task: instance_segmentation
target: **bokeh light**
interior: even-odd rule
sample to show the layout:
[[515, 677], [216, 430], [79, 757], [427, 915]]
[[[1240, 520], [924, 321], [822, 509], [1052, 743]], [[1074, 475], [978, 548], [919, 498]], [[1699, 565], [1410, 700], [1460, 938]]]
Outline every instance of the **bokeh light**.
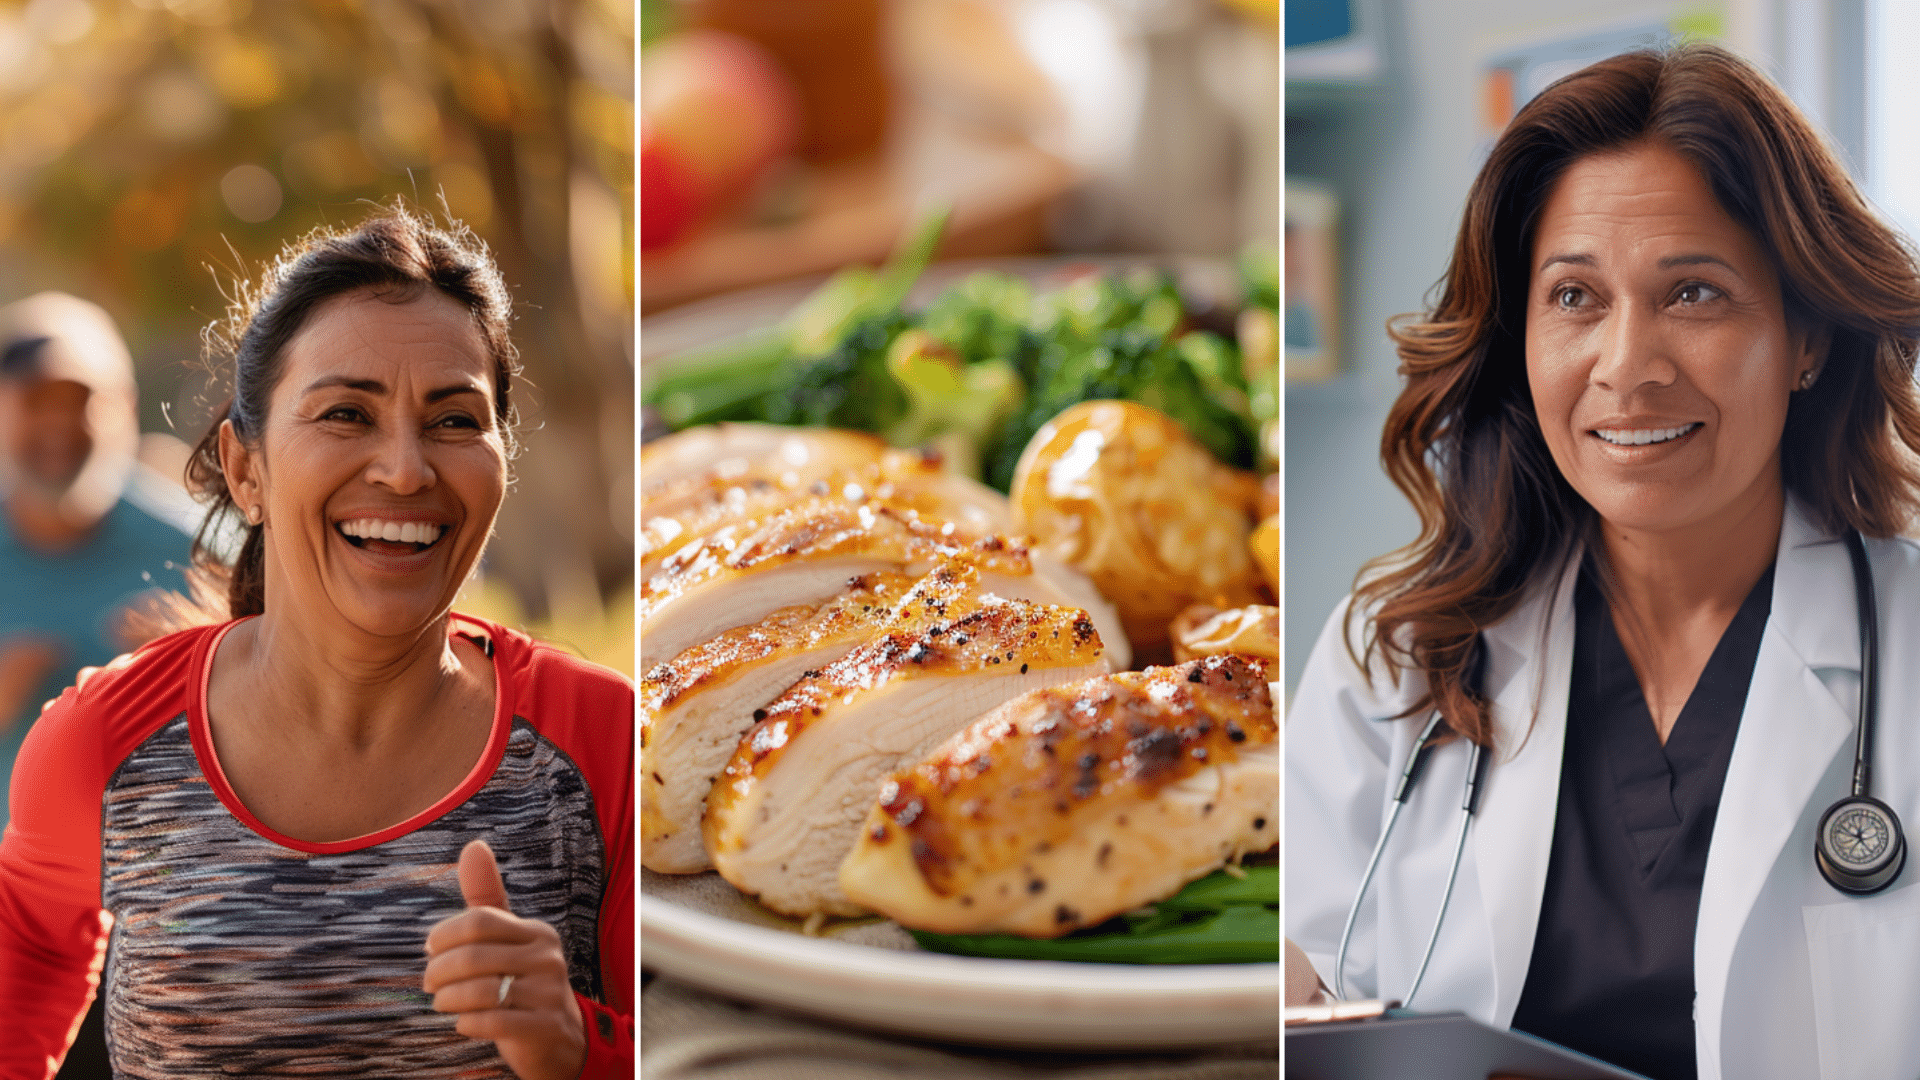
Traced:
[[286, 244], [317, 226], [350, 224], [391, 199], [459, 219], [480, 233], [503, 268], [520, 308], [515, 330], [529, 379], [520, 392], [526, 450], [486, 565], [486, 603], [544, 625], [601, 625], [631, 593], [633, 154], [634, 10], [625, 0], [582, 0], [558, 6], [524, 0], [340, 0], [268, 4], [246, 0], [34, 0], [0, 7], [0, 301], [55, 287], [100, 302], [118, 319], [134, 351], [142, 388], [141, 422], [156, 449], [198, 437], [213, 402], [199, 334], [224, 309], [239, 280], [256, 274]]
[[258, 165], [244, 164], [233, 168], [221, 179], [220, 190], [227, 207], [239, 220], [249, 223], [259, 223], [272, 219], [282, 206], [282, 187], [274, 175]]

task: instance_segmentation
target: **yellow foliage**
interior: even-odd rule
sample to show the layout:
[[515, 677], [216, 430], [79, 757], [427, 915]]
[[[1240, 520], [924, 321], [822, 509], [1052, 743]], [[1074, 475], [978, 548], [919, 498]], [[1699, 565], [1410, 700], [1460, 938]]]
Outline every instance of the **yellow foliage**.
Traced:
[[455, 600], [455, 611], [502, 624], [563, 648], [587, 660], [618, 670], [632, 679], [635, 675], [636, 615], [635, 594], [630, 585], [609, 598], [597, 616], [578, 614], [554, 620], [529, 621], [511, 591], [502, 583], [477, 575]]

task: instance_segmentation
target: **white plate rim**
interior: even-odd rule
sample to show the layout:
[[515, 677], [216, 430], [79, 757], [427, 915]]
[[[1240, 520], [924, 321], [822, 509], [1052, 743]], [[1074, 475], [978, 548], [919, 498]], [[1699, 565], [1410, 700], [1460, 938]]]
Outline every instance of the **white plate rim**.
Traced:
[[891, 1033], [990, 1045], [1085, 1049], [1175, 1048], [1278, 1039], [1281, 1001], [1280, 964], [1115, 965], [968, 957], [887, 949], [817, 938], [732, 920], [643, 895], [640, 907], [641, 962], [658, 973], [712, 991]]

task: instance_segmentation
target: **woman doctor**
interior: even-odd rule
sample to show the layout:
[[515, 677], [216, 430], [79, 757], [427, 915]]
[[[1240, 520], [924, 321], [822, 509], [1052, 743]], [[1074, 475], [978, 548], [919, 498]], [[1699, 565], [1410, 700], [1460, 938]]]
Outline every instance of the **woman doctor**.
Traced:
[[[1393, 328], [1406, 380], [1382, 438], [1384, 463], [1423, 519], [1418, 541], [1375, 566], [1330, 619], [1306, 667], [1288, 722], [1286, 849], [1290, 1003], [1322, 986], [1528, 1031], [1656, 1078], [1908, 1080], [1920, 1075], [1920, 869], [1899, 866], [1897, 821], [1920, 823], [1920, 548], [1896, 538], [1920, 512], [1920, 407], [1913, 376], [1920, 335], [1920, 271], [1910, 245], [1878, 219], [1807, 121], [1759, 72], [1720, 48], [1690, 46], [1612, 58], [1559, 81], [1526, 106], [1502, 135], [1474, 184], [1437, 306]], [[1432, 750], [1402, 806], [1393, 796], [1433, 717]], [[1857, 747], [1863, 696], [1878, 699], [1872, 746]], [[1878, 651], [1878, 692], [1863, 695], [1863, 657]], [[1830, 825], [1828, 873], [1816, 865], [1815, 836]]]

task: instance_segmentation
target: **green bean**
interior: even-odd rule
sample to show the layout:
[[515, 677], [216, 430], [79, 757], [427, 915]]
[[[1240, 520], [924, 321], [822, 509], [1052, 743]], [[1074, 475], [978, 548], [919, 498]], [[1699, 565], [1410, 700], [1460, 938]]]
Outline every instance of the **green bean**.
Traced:
[[[1107, 963], [1190, 964], [1277, 962], [1280, 936], [1277, 910], [1264, 905], [1233, 905], [1202, 917], [1116, 931], [1085, 931], [1054, 939], [1033, 939], [1010, 935], [944, 935], [912, 930], [915, 940], [926, 950], [972, 956]], [[1163, 912], [1151, 921], [1178, 919], [1177, 913]]]
[[1054, 939], [1035, 939], [1006, 934], [950, 935], [910, 931], [923, 949], [972, 956], [1114, 963], [1180, 964], [1274, 962], [1279, 959], [1278, 866], [1247, 866], [1244, 879], [1220, 871], [1189, 884], [1177, 895], [1108, 923]]
[[780, 331], [759, 330], [706, 347], [681, 353], [649, 363], [647, 394], [667, 392], [704, 379], [754, 371], [787, 362], [792, 356], [791, 345]]
[[1174, 896], [1155, 905], [1158, 909], [1188, 912], [1217, 910], [1230, 905], [1249, 904], [1277, 905], [1279, 901], [1279, 867], [1275, 865], [1244, 866], [1245, 878], [1237, 878], [1221, 870], [1193, 881]]

